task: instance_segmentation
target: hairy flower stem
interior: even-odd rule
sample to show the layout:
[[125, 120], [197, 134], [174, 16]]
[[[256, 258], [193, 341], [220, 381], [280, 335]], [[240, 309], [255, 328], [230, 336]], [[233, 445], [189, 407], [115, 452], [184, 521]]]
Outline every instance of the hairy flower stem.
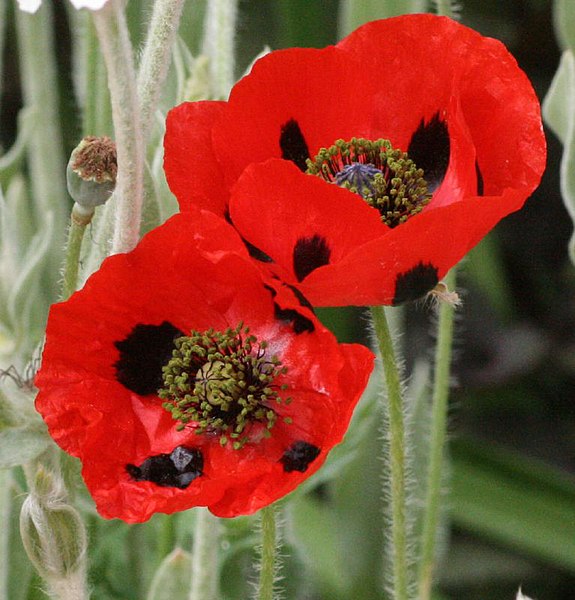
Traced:
[[455, 18], [455, 2], [452, 0], [433, 0], [436, 8], [436, 12], [438, 15], [445, 16], [452, 18]]
[[274, 596], [274, 584], [276, 572], [276, 554], [277, 538], [275, 514], [275, 509], [273, 504], [264, 508], [260, 511], [262, 540], [260, 574], [258, 585], [257, 600], [273, 600]]
[[383, 366], [387, 392], [387, 404], [385, 408], [388, 416], [390, 501], [391, 505], [391, 545], [393, 600], [408, 600], [407, 537], [406, 508], [406, 454], [404, 412], [400, 373], [395, 353], [393, 341], [383, 306], [373, 306], [371, 310], [373, 324]]
[[[431, 432], [429, 447], [429, 459], [426, 489], [426, 500], [424, 504], [424, 513], [418, 578], [419, 600], [430, 600], [438, 525], [441, 506], [442, 468], [446, 437], [448, 402], [453, 333], [454, 307], [446, 302], [440, 302], [438, 332], [435, 360], [435, 372], [432, 401]], [[456, 276], [454, 267], [444, 280], [449, 289], [454, 289]]]
[[235, 54], [235, 40], [237, 17], [237, 8], [238, 0], [213, 0], [207, 4], [202, 53], [210, 58], [209, 64], [211, 95], [214, 99], [227, 99], [234, 82]]
[[81, 247], [86, 227], [91, 221], [94, 212], [93, 209], [86, 209], [75, 203], [71, 215], [66, 248], [66, 255], [63, 276], [62, 290], [60, 299], [63, 301], [68, 299], [77, 288]]
[[173, 43], [177, 32], [185, 0], [156, 0], [154, 6], [146, 40], [143, 51], [137, 80], [143, 142], [146, 143], [151, 129], [153, 115], [157, 107], [159, 96], [164, 84], [170, 62]]
[[[59, 114], [58, 77], [53, 35], [52, 3], [43, 3], [35, 15], [27, 14], [19, 10], [15, 11], [18, 36], [19, 56], [24, 104], [32, 113], [34, 122], [40, 126], [35, 127], [28, 143], [27, 156], [30, 186], [34, 208], [34, 215], [30, 217], [39, 228], [43, 228], [49, 215], [53, 216], [53, 233], [51, 242], [54, 248], [61, 248], [64, 243], [66, 222], [69, 210], [65, 178], [66, 159], [64, 153]], [[61, 265], [61, 255], [54, 251], [49, 258], [49, 288], [54, 289]], [[51, 301], [56, 299], [50, 296]]]
[[120, 0], [110, 0], [104, 8], [93, 13], [94, 22], [107, 68], [117, 151], [118, 171], [114, 200], [116, 205], [115, 225], [111, 250], [113, 254], [133, 250], [139, 238], [143, 196], [144, 152], [133, 52], [124, 12], [124, 3]]
[[206, 508], [198, 508], [196, 514], [196, 523], [194, 533], [191, 581], [189, 600], [215, 600], [219, 599], [218, 588], [219, 573], [217, 560], [220, 528], [218, 520]]

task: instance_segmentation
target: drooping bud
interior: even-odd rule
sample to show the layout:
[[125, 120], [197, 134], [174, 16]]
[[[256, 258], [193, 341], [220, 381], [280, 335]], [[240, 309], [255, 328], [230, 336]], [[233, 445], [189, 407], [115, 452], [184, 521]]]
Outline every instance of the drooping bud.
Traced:
[[111, 195], [115, 188], [117, 171], [117, 159], [115, 143], [109, 137], [101, 137], [89, 136], [84, 138], [72, 152], [67, 168], [67, 185], [70, 195], [79, 206], [92, 212], [95, 207], [105, 203]]
[[23, 504], [20, 516], [20, 531], [24, 547], [29, 558], [54, 595], [58, 597], [81, 598], [86, 597], [86, 561], [87, 539], [84, 525], [78, 513], [67, 501], [63, 483], [59, 477], [42, 467], [39, 467], [34, 481], [33, 488]]
[[188, 600], [189, 596], [190, 579], [190, 574], [192, 567], [192, 558], [190, 554], [179, 548], [176, 548], [162, 561], [153, 578], [148, 596], [148, 600]]

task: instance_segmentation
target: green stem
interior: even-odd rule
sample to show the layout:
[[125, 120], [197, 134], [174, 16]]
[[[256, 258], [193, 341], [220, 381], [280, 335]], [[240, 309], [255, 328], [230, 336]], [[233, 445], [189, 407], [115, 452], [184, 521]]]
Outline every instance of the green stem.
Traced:
[[93, 13], [94, 22], [107, 69], [117, 151], [118, 170], [115, 194], [116, 207], [115, 225], [112, 243], [112, 253], [128, 252], [134, 248], [139, 239], [143, 196], [144, 148], [141, 129], [140, 114], [132, 47], [129, 36], [124, 10], [124, 3], [120, 0], [110, 0], [104, 8]]
[[392, 336], [388, 324], [384, 307], [375, 305], [371, 310], [374, 329], [381, 356], [387, 391], [387, 406], [389, 446], [389, 476], [391, 509], [392, 573], [393, 596], [394, 600], [407, 600], [408, 596], [406, 497], [406, 458], [404, 412], [400, 373], [395, 353]]
[[180, 20], [184, 3], [184, 0], [156, 0], [141, 60], [138, 76], [138, 93], [140, 102], [142, 134], [145, 143], [149, 135], [153, 115], [157, 107], [159, 97], [164, 84], [171, 58], [172, 48]]
[[219, 573], [217, 561], [220, 528], [218, 520], [206, 508], [197, 508], [196, 523], [194, 533], [194, 541], [192, 559], [192, 574], [189, 600], [218, 600], [218, 585]]
[[[449, 389], [454, 317], [454, 308], [446, 302], [440, 302], [439, 313], [438, 332], [435, 359], [435, 371], [432, 400], [431, 431], [429, 446], [429, 458], [422, 532], [421, 555], [419, 563], [418, 584], [420, 600], [429, 600], [431, 593], [438, 525], [441, 506], [442, 468], [446, 438]], [[444, 281], [449, 289], [455, 289], [456, 269], [452, 268]]]
[[[52, 242], [54, 248], [61, 248], [64, 244], [66, 223], [69, 211], [65, 178], [66, 163], [61, 132], [58, 89], [58, 78], [53, 33], [52, 3], [44, 2], [36, 14], [30, 15], [19, 10], [15, 11], [18, 33], [19, 56], [24, 104], [32, 110], [36, 123], [41, 123], [42, 127], [36, 127], [32, 133], [28, 145], [28, 167], [30, 184], [34, 206], [34, 215], [29, 217], [35, 220], [38, 227], [44, 226], [48, 214], [52, 214], [54, 227]], [[61, 264], [61, 257], [58, 252], [53, 252], [48, 265], [50, 290], [55, 290]]]
[[178, 513], [167, 515], [161, 515], [161, 521], [157, 539], [157, 546], [158, 562], [160, 562], [166, 558], [175, 548], [177, 539], [177, 525]]
[[144, 595], [144, 591], [146, 584], [143, 580], [144, 575], [146, 572], [146, 554], [145, 525], [139, 523], [131, 526], [128, 531], [127, 538], [127, 550], [130, 567], [131, 590], [134, 598], [142, 598]]
[[260, 575], [258, 586], [257, 600], [273, 600], [274, 594], [274, 584], [276, 573], [276, 556], [277, 536], [275, 514], [275, 509], [273, 505], [263, 508], [260, 512], [261, 521], [262, 541]]
[[340, 37], [347, 35], [361, 25], [369, 21], [378, 19], [387, 18], [408, 13], [425, 12], [428, 4], [427, 0], [341, 0], [339, 6], [338, 28]]
[[436, 8], [436, 12], [438, 15], [445, 16], [452, 18], [456, 17], [455, 16], [454, 4], [453, 0], [434, 0]]
[[93, 214], [93, 210], [83, 208], [75, 202], [71, 215], [66, 250], [66, 254], [63, 277], [61, 300], [67, 300], [77, 288], [81, 248], [86, 227], [91, 221]]
[[101, 59], [100, 48], [94, 24], [90, 17], [89, 11], [74, 11], [74, 17], [79, 33], [78, 52], [79, 56], [77, 60], [79, 64], [74, 66], [80, 72], [75, 76], [79, 79], [78, 84], [82, 109], [83, 135], [107, 136], [114, 137], [109, 92], [107, 85], [106, 67]]
[[235, 54], [235, 38], [237, 18], [237, 8], [238, 0], [211, 0], [207, 5], [202, 53], [209, 57], [211, 96], [216, 99], [227, 99], [234, 82]]

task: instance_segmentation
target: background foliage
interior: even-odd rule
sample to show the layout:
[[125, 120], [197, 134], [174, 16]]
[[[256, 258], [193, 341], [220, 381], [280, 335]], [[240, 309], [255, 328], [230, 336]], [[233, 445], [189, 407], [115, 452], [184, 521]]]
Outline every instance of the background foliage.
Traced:
[[[549, 134], [549, 165], [541, 186], [521, 212], [506, 219], [465, 261], [460, 285], [464, 302], [458, 316], [451, 419], [450, 470], [438, 599], [495, 600], [514, 597], [519, 584], [528, 595], [539, 600], [567, 600], [575, 597], [575, 272], [566, 252], [572, 226], [559, 194], [560, 143]], [[381, 599], [382, 533], [373, 523], [380, 506], [379, 420], [372, 394], [366, 394], [345, 445], [336, 452], [326, 467], [285, 503], [283, 556], [286, 597], [312, 600]], [[3, 71], [0, 104], [0, 183], [5, 196], [0, 222], [1, 245], [10, 237], [28, 240], [26, 257], [1, 255], [0, 368], [10, 369], [3, 358], [25, 330], [29, 335], [17, 354], [20, 378], [40, 336], [47, 308], [56, 295], [55, 280], [34, 279], [34, 266], [47, 260], [41, 218], [25, 212], [33, 171], [16, 151], [32, 133], [20, 83], [24, 74], [14, 3], [2, 1]], [[155, 576], [157, 590], [162, 560], [177, 547], [183, 549], [172, 556], [169, 580], [188, 570], [195, 515], [193, 510], [170, 518], [158, 514], [149, 524], [131, 526], [98, 518], [82, 488], [75, 497], [89, 521], [91, 580], [94, 599], [145, 599]], [[561, 56], [553, 25], [552, 0], [465, 0], [460, 12], [462, 23], [504, 41], [544, 98]], [[339, 39], [338, 0], [243, 0], [240, 4], [237, 76], [241, 74], [265, 47], [323, 46]], [[0, 471], [1, 545], [0, 578], [10, 600], [45, 599], [35, 572], [23, 554], [17, 524], [25, 483], [21, 470]], [[53, 1], [59, 92], [59, 116], [67, 156], [82, 134], [83, 123], [72, 89], [75, 16], [62, 0]], [[257, 534], [252, 517], [224, 522], [221, 571], [222, 590], [228, 600], [245, 598], [250, 594]], [[405, 331], [402, 340], [414, 401], [425, 397], [427, 365], [431, 359], [434, 311], [419, 304], [404, 312]], [[189, 74], [189, 52], [199, 55], [204, 2], [190, 0], [185, 7], [179, 49], [161, 109], [176, 103], [182, 76]], [[360, 310], [324, 311], [323, 316], [344, 341], [367, 339]], [[134, 45], [140, 47], [149, 4], [132, 1], [128, 7]], [[13, 415], [1, 416], [0, 448], [13, 447], [10, 438], [19, 422]], [[162, 166], [154, 150], [149, 157], [151, 172], [159, 178]], [[42, 451], [43, 438], [28, 430], [32, 452]], [[406, 2], [377, 3], [380, 9], [402, 12]], [[21, 394], [8, 376], [2, 382], [9, 394]], [[110, 122], [103, 114], [99, 133], [106, 133]], [[8, 260], [21, 276], [8, 278]], [[161, 130], [157, 130], [155, 151], [161, 144]], [[18, 222], [17, 231], [7, 224]]]

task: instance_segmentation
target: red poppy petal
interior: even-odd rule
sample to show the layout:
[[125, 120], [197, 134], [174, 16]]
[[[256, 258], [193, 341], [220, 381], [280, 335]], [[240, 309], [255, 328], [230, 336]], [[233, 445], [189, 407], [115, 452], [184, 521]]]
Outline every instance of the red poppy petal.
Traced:
[[[40, 390], [35, 403], [59, 445], [83, 460], [83, 476], [101, 514], [139, 523], [157, 512], [169, 513], [195, 506], [217, 506], [220, 514], [247, 514], [285, 494], [317, 469], [332, 446], [340, 441], [373, 366], [373, 354], [362, 346], [343, 346], [318, 322], [303, 296], [280, 283], [265, 284], [233, 228], [215, 215], [198, 211], [178, 215], [147, 235], [132, 253], [112, 256], [69, 301], [51, 307], [42, 367], [35, 381]], [[253, 423], [249, 441], [239, 450], [221, 445], [219, 434], [197, 434], [192, 425], [179, 430], [156, 393], [161, 381], [161, 368], [178, 332], [236, 327], [241, 321], [259, 341], [269, 342], [261, 356], [277, 357], [288, 370], [276, 376], [280, 399], [292, 402], [277, 404], [277, 419], [270, 438], [257, 440], [265, 425]], [[180, 471], [172, 457], [182, 453], [191, 459], [189, 471]], [[322, 458], [313, 466], [317, 452]]]
[[[235, 85], [225, 110], [213, 127], [214, 148], [219, 161], [225, 166], [226, 181], [231, 185], [248, 164], [265, 161], [269, 158], [282, 158], [282, 129], [292, 121], [301, 132], [310, 157], [313, 157], [321, 147], [330, 145], [338, 138], [348, 139], [354, 136], [371, 137], [371, 114], [362, 100], [367, 90], [358, 85], [358, 74], [362, 68], [360, 63], [334, 46], [319, 50], [298, 48], [273, 52], [256, 62], [250, 74]], [[370, 88], [374, 84], [366, 83]]]
[[[397, 304], [416, 299], [433, 287], [433, 282], [440, 279], [500, 220], [510, 212], [521, 207], [524, 200], [523, 194], [507, 189], [501, 197], [478, 197], [468, 198], [464, 201], [424, 212], [392, 230], [389, 235], [369, 242], [355, 249], [341, 261], [323, 270], [314, 271], [301, 285], [301, 290], [312, 303], [329, 306], [347, 303], [361, 305], [386, 304]], [[415, 277], [408, 289], [398, 294], [398, 281], [411, 274]]]
[[[230, 202], [230, 216], [235, 226], [245, 239], [273, 259], [289, 282], [295, 284], [304, 278], [303, 273], [340, 260], [355, 247], [380, 237], [388, 228], [381, 223], [379, 213], [357, 195], [315, 177], [301, 174], [295, 166], [286, 161], [272, 160], [260, 165], [250, 165], [238, 181], [233, 190]], [[310, 246], [308, 264], [304, 255], [298, 268], [298, 247], [304, 253], [306, 244]], [[314, 242], [324, 246], [323, 257], [319, 248], [312, 248]]]
[[224, 110], [226, 103], [218, 101], [204, 101], [200, 102], [186, 102], [172, 109], [167, 116], [164, 143], [164, 167], [169, 187], [179, 201], [181, 210], [187, 210], [191, 204], [224, 215], [228, 193], [223, 182], [223, 171], [212, 149], [212, 126]]
[[[338, 47], [361, 58], [366, 69], [376, 73], [384, 69], [395, 77], [394, 85], [383, 86], [387, 110], [373, 110], [378, 129], [394, 131], [400, 140], [417, 124], [414, 119], [431, 116], [440, 106], [447, 106], [451, 98], [457, 98], [477, 152], [479, 166], [485, 181], [485, 195], [498, 195], [504, 187], [527, 187], [532, 190], [538, 183], [545, 164], [545, 147], [538, 100], [527, 77], [518, 67], [516, 61], [500, 41], [486, 37], [450, 19], [427, 14], [417, 14], [370, 22], [359, 28], [339, 43]], [[404, 134], [395, 127], [406, 127]], [[394, 123], [381, 122], [391, 117]]]

